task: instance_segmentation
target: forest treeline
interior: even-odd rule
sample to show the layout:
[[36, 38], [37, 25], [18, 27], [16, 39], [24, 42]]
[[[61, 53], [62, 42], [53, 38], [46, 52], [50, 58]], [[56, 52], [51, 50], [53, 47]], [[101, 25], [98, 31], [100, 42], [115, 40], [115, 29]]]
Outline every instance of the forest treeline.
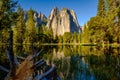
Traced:
[[107, 44], [112, 43], [120, 43], [120, 0], [98, 0], [99, 1], [98, 3], [98, 7], [97, 14], [96, 16], [91, 18], [89, 22], [88, 20], [88, 23], [84, 26], [84, 30], [82, 34], [83, 34], [83, 42], [88, 43], [86, 42], [99, 43]]
[[[67, 32], [62, 36], [53, 36], [53, 33], [52, 28], [48, 30], [45, 26], [46, 25], [39, 25], [39, 27], [36, 27], [35, 25], [35, 21], [33, 16], [35, 11], [31, 9], [28, 12], [28, 18], [26, 21], [24, 18], [24, 10], [19, 6], [15, 0], [1, 0], [0, 3], [0, 43], [7, 43], [8, 41], [9, 35], [9, 31], [13, 30], [13, 38], [14, 44], [19, 43], [19, 44], [36, 43], [102, 43], [106, 44], [113, 43], [120, 43], [120, 22], [120, 0], [98, 0], [98, 6], [97, 15], [94, 17], [90, 18], [90, 19], [84, 26], [82, 33], [73, 33]], [[17, 12], [16, 10], [17, 7]]]
[[[34, 15], [35, 11], [31, 8], [31, 9], [27, 11], [27, 19], [26, 21], [25, 16], [24, 12], [26, 12], [19, 6], [17, 4], [17, 2], [13, 2], [12, 0], [8, 0], [6, 1], [2, 0], [1, 3], [2, 4], [1, 7], [1, 12], [2, 14], [0, 15], [4, 17], [1, 17], [1, 22], [0, 22], [2, 26], [0, 26], [1, 30], [0, 28], [0, 42], [3, 43], [7, 43], [8, 41], [9, 35], [9, 31], [12, 30], [13, 30], [13, 38], [14, 44], [22, 44], [39, 43], [71, 43], [75, 42], [76, 43], [80, 42], [81, 38], [80, 40], [81, 35], [75, 32], [75, 33], [66, 32], [63, 36], [54, 36], [53, 33], [52, 28], [48, 29], [46, 28], [45, 23], [43, 26], [42, 24], [38, 26], [35, 25], [35, 19], [33, 15]], [[15, 9], [17, 8], [17, 10], [18, 11], [13, 10]], [[17, 5], [19, 7], [17, 7], [15, 6]], [[7, 5], [2, 5], [5, 4]]]

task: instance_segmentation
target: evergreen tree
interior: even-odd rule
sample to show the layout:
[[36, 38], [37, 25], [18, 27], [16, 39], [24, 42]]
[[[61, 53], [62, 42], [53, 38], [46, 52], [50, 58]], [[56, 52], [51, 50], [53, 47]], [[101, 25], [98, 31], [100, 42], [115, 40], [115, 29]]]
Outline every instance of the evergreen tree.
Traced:
[[87, 24], [83, 26], [84, 28], [82, 32], [82, 36], [81, 34], [82, 38], [82, 43], [89, 43], [90, 41], [90, 36], [91, 38], [89, 27], [88, 29]]
[[73, 37], [73, 43], [77, 43], [77, 34], [78, 33], [74, 32]]
[[97, 15], [103, 17], [105, 16], [105, 4], [104, 0], [98, 0], [98, 11]]
[[18, 10], [17, 12], [19, 16], [17, 20], [16, 24], [14, 28], [14, 43], [18, 43], [22, 44], [24, 39], [25, 28], [24, 15], [23, 11], [19, 5]]
[[25, 39], [24, 43], [32, 43], [36, 41], [36, 29], [34, 20], [33, 16], [34, 12], [31, 8], [28, 12], [28, 19], [26, 23], [26, 28]]
[[78, 42], [76, 43], [81, 43], [82, 38], [81, 37], [81, 33], [76, 34], [79, 36], [77, 38]]
[[8, 31], [11, 30], [11, 26], [14, 25], [14, 24], [16, 20], [17, 16], [16, 12], [14, 12], [14, 10], [17, 4], [18, 3], [12, 0], [0, 0], [0, 40], [1, 42], [5, 42], [6, 44], [8, 37], [8, 33], [9, 35]]
[[[119, 9], [119, 3], [118, 5], [119, 1], [117, 0], [99, 0], [98, 5], [98, 11], [97, 16], [94, 17], [90, 19], [89, 23], [88, 21], [88, 27], [89, 25], [88, 29], [85, 29], [84, 33], [83, 34], [83, 35], [88, 34], [87, 37], [89, 34], [89, 42], [100, 43], [110, 43], [119, 42], [119, 38], [118, 33], [119, 35], [119, 30], [120, 30], [118, 26], [119, 26], [119, 11], [118, 7]], [[87, 31], [87, 34], [86, 32]]]
[[63, 43], [63, 36], [59, 35], [58, 37], [58, 41], [59, 43]]
[[66, 43], [70, 43], [71, 42], [72, 34], [69, 32], [65, 32], [63, 36], [63, 42]]

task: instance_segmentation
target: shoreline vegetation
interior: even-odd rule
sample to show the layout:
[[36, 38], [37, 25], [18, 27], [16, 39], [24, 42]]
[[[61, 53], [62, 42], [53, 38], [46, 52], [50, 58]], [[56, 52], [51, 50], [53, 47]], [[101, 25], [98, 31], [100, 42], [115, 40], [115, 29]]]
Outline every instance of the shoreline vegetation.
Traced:
[[[93, 43], [27, 43], [23, 44], [17, 43], [12, 44], [15, 45], [22, 46], [20, 45], [24, 46], [22, 45], [28, 45], [39, 46], [37, 45], [42, 46], [107, 46], [116, 47], [120, 47], [120, 44], [115, 43], [107, 44]], [[4, 45], [8, 45], [8, 43], [0, 43], [0, 46]]]

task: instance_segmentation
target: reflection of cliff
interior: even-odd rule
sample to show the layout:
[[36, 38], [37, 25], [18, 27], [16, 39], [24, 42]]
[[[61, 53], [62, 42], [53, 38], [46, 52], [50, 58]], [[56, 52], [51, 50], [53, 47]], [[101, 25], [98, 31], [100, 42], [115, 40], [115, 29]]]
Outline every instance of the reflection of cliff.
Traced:
[[[59, 72], [59, 76], [63, 79], [61, 80], [65, 80], [66, 76], [70, 75], [69, 74], [70, 68], [70, 56], [66, 57], [65, 56], [64, 51], [60, 51], [60, 52], [55, 50], [54, 48], [53, 51], [53, 57], [52, 58], [54, 63], [55, 61], [56, 67], [57, 65]], [[56, 63], [61, 63], [59, 64]]]
[[[53, 52], [52, 54], [51, 52], [52, 56], [51, 58], [52, 59], [48, 59], [48, 64], [50, 62], [50, 65], [51, 64], [55, 64], [57, 66], [57, 70], [59, 75], [62, 80], [80, 80], [89, 79], [93, 80], [94, 78], [91, 72], [90, 71], [90, 70], [84, 59], [84, 57], [80, 57], [80, 55], [75, 53], [75, 55], [69, 47], [63, 47], [63, 49], [57, 51], [56, 49], [53, 49], [52, 53]], [[50, 60], [52, 60], [50, 61], [49, 60]]]
[[96, 80], [94, 79], [99, 80], [119, 80], [120, 78], [120, 68], [119, 70], [120, 64], [120, 56], [117, 55], [120, 54], [120, 48], [104, 47], [104, 48], [97, 46], [84, 46], [80, 47], [66, 46], [62, 46], [58, 48], [54, 48], [51, 52], [52, 53], [47, 54], [46, 56], [49, 62], [56, 65], [57, 66], [57, 70], [59, 75], [62, 79], [63, 80]]
[[63, 51], [59, 52], [59, 50], [57, 53], [56, 49], [53, 49], [53, 59], [61, 59], [65, 57], [64, 52]]

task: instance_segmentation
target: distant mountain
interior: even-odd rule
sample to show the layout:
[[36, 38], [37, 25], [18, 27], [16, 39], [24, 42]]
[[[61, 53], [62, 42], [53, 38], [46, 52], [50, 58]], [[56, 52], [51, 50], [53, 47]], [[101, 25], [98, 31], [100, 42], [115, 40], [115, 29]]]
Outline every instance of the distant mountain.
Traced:
[[69, 32], [74, 33], [75, 32], [80, 33], [81, 31], [81, 29], [78, 23], [75, 12], [72, 10], [70, 10], [66, 8], [62, 8], [62, 9], [60, 12], [56, 6], [51, 12], [48, 18], [48, 21], [46, 26], [48, 29], [52, 28], [54, 36], [55, 35], [62, 35], [66, 32]]
[[35, 24], [37, 26], [42, 25], [46, 25], [47, 22], [47, 18], [44, 14], [35, 12], [34, 14]]
[[[34, 13], [33, 17], [34, 15], [35, 25], [36, 27], [40, 27], [40, 25], [46, 25], [47, 21], [47, 18], [44, 14], [40, 13], [34, 12]], [[24, 11], [24, 20], [27, 21], [28, 17], [28, 12], [26, 11]]]

